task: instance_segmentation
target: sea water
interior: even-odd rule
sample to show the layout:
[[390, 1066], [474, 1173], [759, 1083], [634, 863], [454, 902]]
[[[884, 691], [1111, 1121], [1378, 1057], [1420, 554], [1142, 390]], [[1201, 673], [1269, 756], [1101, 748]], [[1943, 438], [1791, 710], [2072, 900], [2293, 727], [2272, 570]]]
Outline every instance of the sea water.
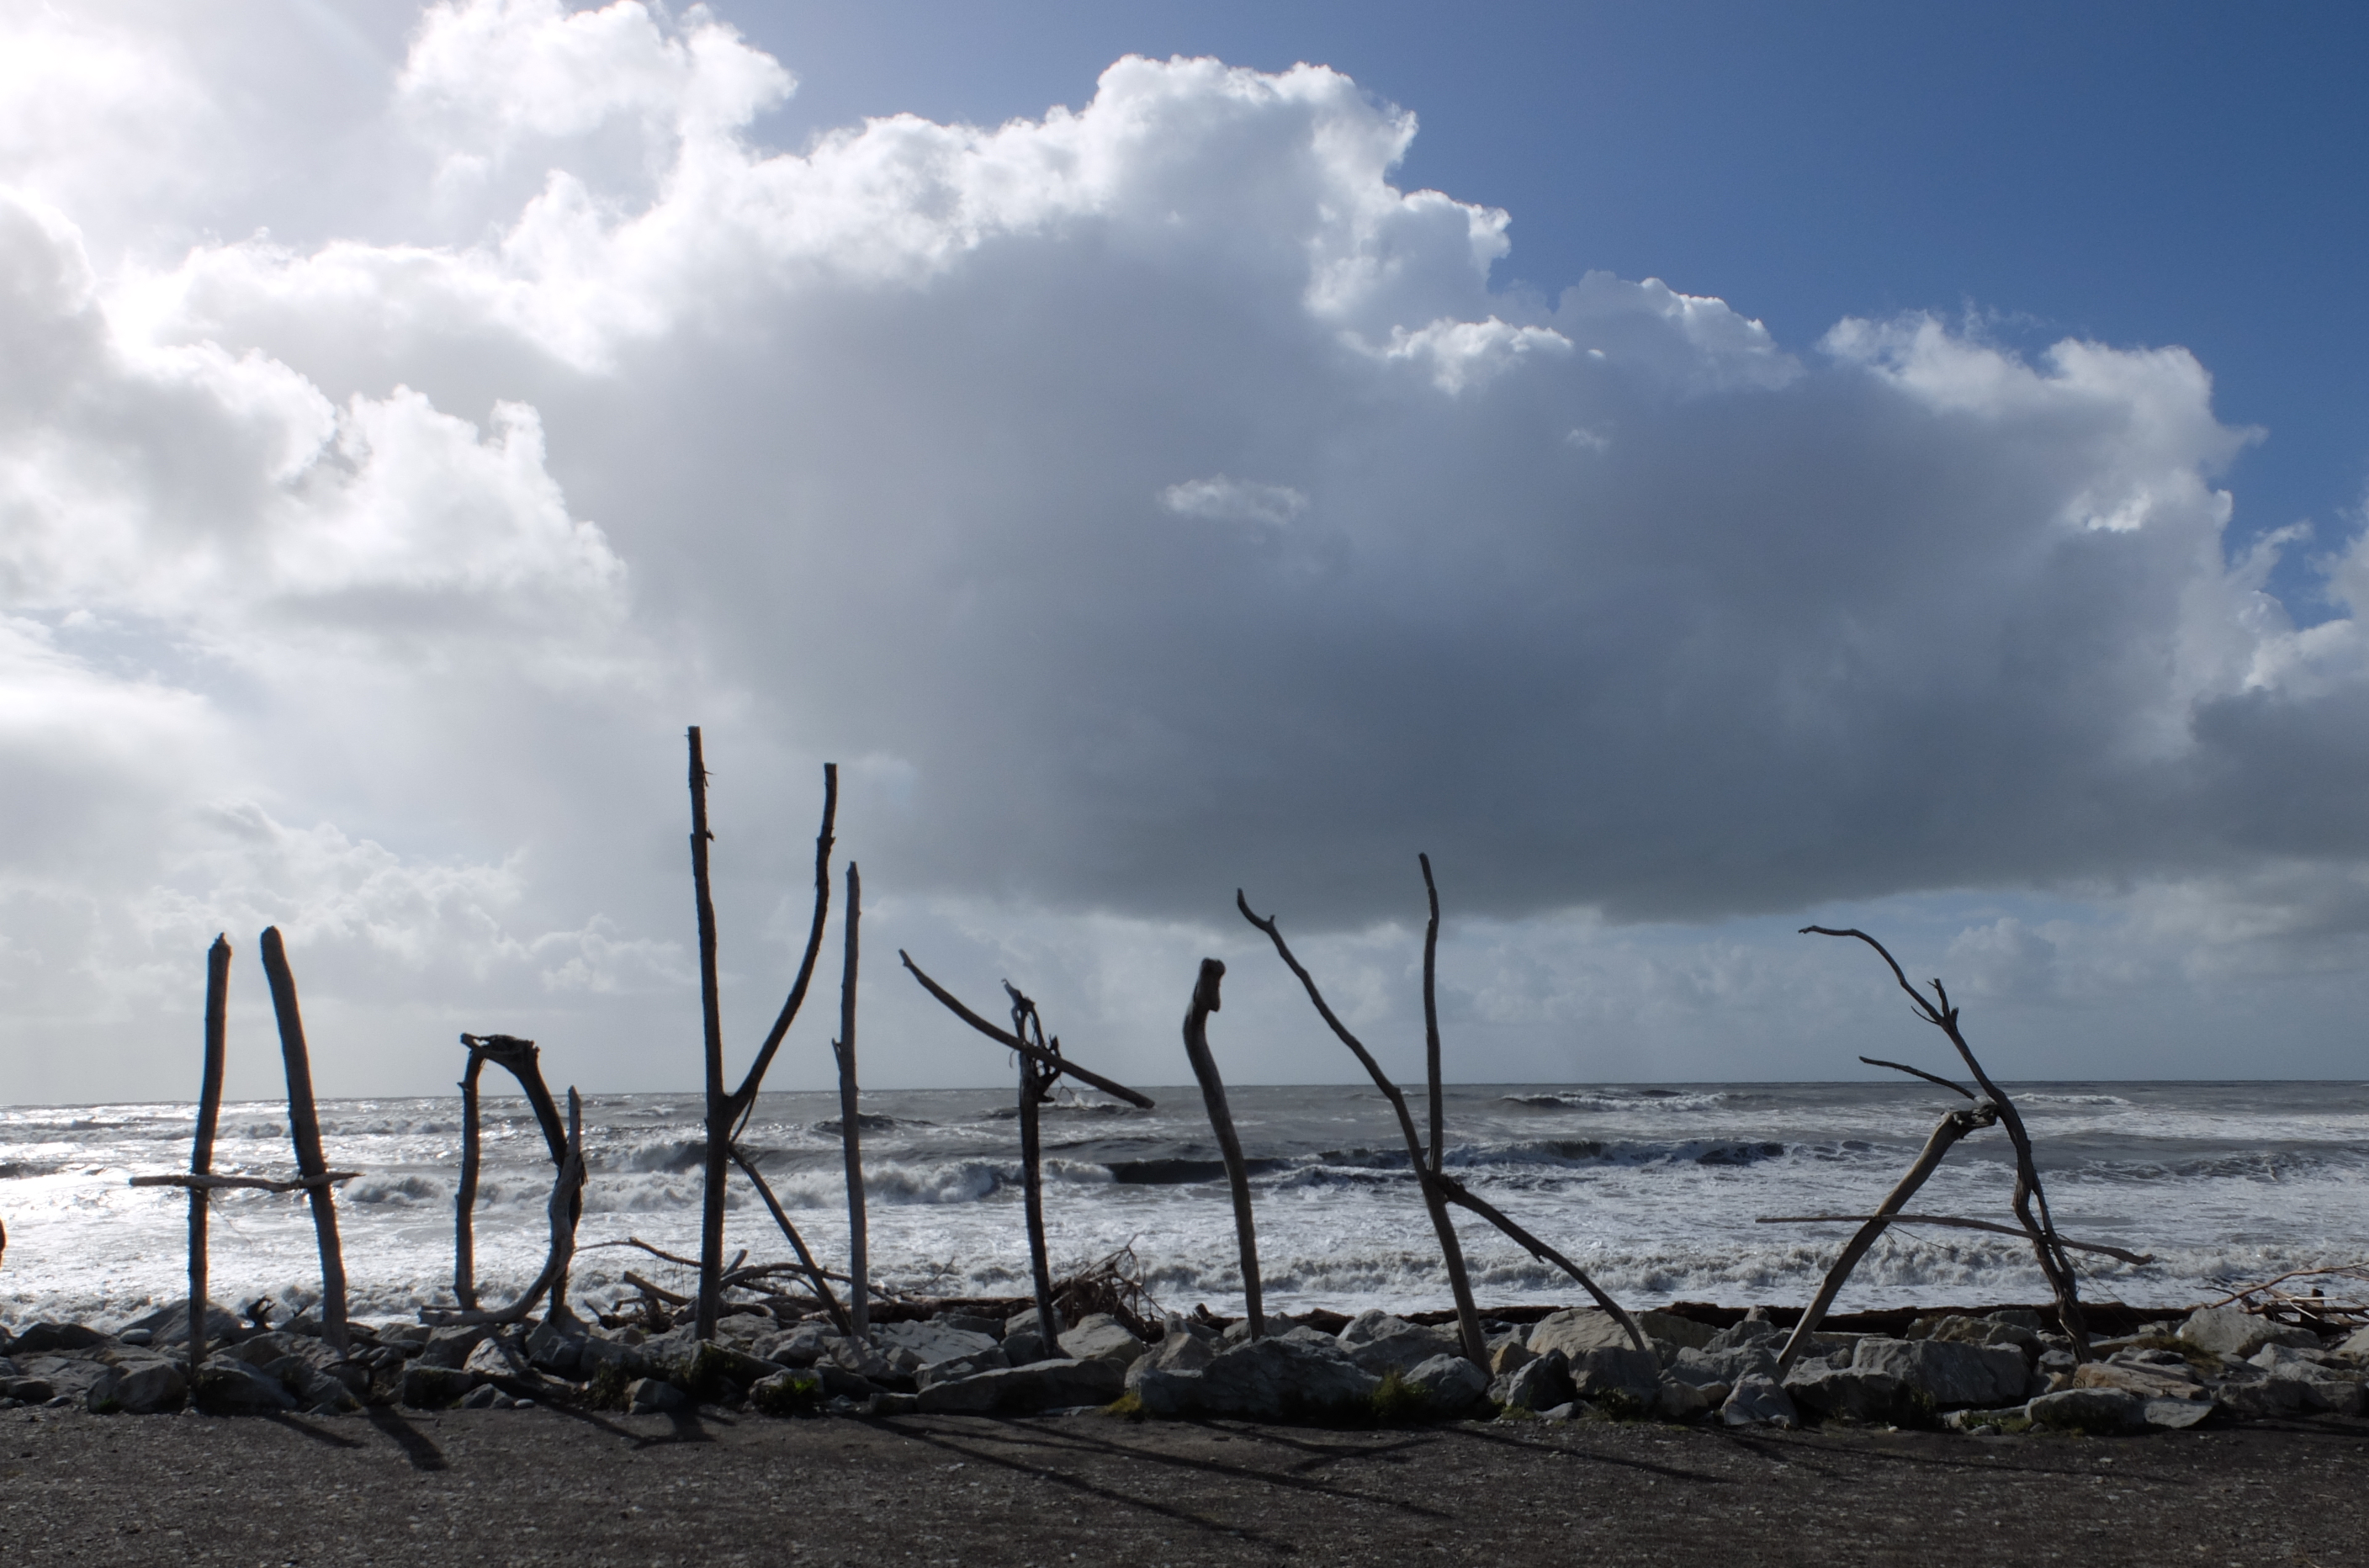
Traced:
[[[1459, 1179], [1629, 1301], [1802, 1302], [1850, 1230], [1848, 1225], [1758, 1224], [1762, 1217], [1870, 1213], [1956, 1099], [1921, 1083], [1455, 1086], [1447, 1092], [1447, 1163]], [[2225, 1281], [2369, 1260], [2369, 1084], [2348, 1082], [2050, 1082], [2008, 1086], [2029, 1125], [2060, 1232], [2154, 1256], [2143, 1266], [2077, 1253], [2085, 1297], [2165, 1307], [2194, 1302]], [[0, 1108], [0, 1321], [120, 1322], [186, 1292], [187, 1195], [126, 1181], [187, 1167], [193, 1107], [172, 1104]], [[1237, 1087], [1230, 1096], [1251, 1176], [1269, 1309], [1446, 1306], [1448, 1288], [1394, 1116], [1370, 1086]], [[1048, 1242], [1058, 1272], [1130, 1248], [1153, 1297], [1165, 1308], [1239, 1311], [1242, 1287], [1227, 1189], [1197, 1090], [1161, 1088], [1148, 1112], [1086, 1096], [1044, 1112]], [[1027, 1291], [1016, 1116], [1010, 1090], [866, 1093], [862, 1127], [872, 1277], [895, 1288], [940, 1296], [1012, 1296]], [[339, 1189], [337, 1207], [354, 1315], [388, 1317], [450, 1301], [461, 1127], [457, 1097], [322, 1102], [323, 1139], [332, 1167], [362, 1173]], [[589, 1173], [572, 1287], [579, 1311], [616, 1299], [626, 1269], [687, 1291], [691, 1272], [615, 1242], [696, 1253], [703, 1142], [699, 1096], [651, 1093], [588, 1098], [584, 1138]], [[1895, 1227], [1861, 1263], [1837, 1308], [2044, 1300], [2029, 1247], [2015, 1236], [1914, 1225]], [[491, 1301], [534, 1277], [545, 1254], [553, 1165], [523, 1101], [488, 1099], [475, 1226], [478, 1281]], [[844, 1268], [848, 1230], [836, 1094], [786, 1093], [761, 1097], [742, 1140], [825, 1266]], [[312, 1223], [303, 1196], [224, 1191], [211, 1219], [212, 1295], [301, 1307], [319, 1293]], [[2011, 1222], [2012, 1154], [2002, 1127], [1962, 1141], [1911, 1206], [1915, 1211]], [[1475, 1218], [1459, 1216], [1459, 1234], [1483, 1305], [1577, 1299], [1576, 1287]], [[224, 1107], [215, 1152], [219, 1173], [292, 1174], [285, 1106], [263, 1102]], [[761, 1262], [790, 1256], [773, 1219], [736, 1172], [727, 1200], [727, 1247]]]

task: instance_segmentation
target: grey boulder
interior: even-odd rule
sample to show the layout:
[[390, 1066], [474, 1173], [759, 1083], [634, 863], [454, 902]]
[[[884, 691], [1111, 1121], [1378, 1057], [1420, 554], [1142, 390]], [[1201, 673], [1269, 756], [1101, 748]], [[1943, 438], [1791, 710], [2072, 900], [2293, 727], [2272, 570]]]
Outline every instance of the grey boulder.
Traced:
[[1719, 1410], [1720, 1422], [1729, 1426], [1767, 1425], [1791, 1429], [1799, 1425], [1798, 1411], [1785, 1391], [1774, 1379], [1756, 1372], [1740, 1379]]
[[234, 1356], [219, 1356], [209, 1358], [200, 1368], [189, 1398], [199, 1409], [210, 1414], [229, 1415], [270, 1413], [298, 1409], [297, 1400], [274, 1378]]
[[2319, 1340], [2307, 1330], [2276, 1323], [2234, 1306], [2199, 1308], [2182, 1324], [2178, 1333], [2180, 1340], [2214, 1354], [2243, 1359], [2272, 1344], [2317, 1348]]
[[910, 1322], [879, 1325], [871, 1330], [872, 1344], [902, 1370], [915, 1372], [944, 1363], [959, 1361], [973, 1363], [981, 1369], [1006, 1365], [1001, 1342], [994, 1336], [927, 1322]]
[[2140, 1430], [2146, 1425], [2147, 1399], [2123, 1389], [2099, 1387], [2077, 1387], [2036, 1397], [2025, 1407], [2028, 1417], [2036, 1425], [2053, 1429], [2100, 1434]]
[[992, 1369], [971, 1377], [932, 1384], [919, 1391], [914, 1409], [923, 1413], [1028, 1414], [1047, 1410], [1108, 1403], [1119, 1397], [1126, 1388], [1126, 1368], [1108, 1359], [1078, 1360], [1060, 1358], [1021, 1367]]
[[1890, 1373], [1870, 1368], [1832, 1367], [1823, 1363], [1806, 1366], [1796, 1364], [1782, 1385], [1798, 1407], [1820, 1417], [1871, 1422], [1893, 1422], [1902, 1413], [1904, 1387], [1899, 1378]]
[[128, 1361], [113, 1367], [92, 1385], [86, 1397], [86, 1408], [97, 1413], [155, 1414], [178, 1411], [186, 1399], [187, 1382], [180, 1367], [160, 1357], [133, 1362]]
[[1089, 1314], [1059, 1336], [1058, 1343], [1064, 1353], [1074, 1360], [1110, 1360], [1125, 1369], [1150, 1347], [1110, 1314]]
[[659, 1378], [642, 1378], [632, 1382], [625, 1391], [629, 1413], [636, 1414], [672, 1413], [690, 1410], [694, 1405], [692, 1396], [675, 1384]]
[[1594, 1402], [1618, 1404], [1623, 1402], [1650, 1409], [1659, 1396], [1660, 1359], [1653, 1350], [1640, 1350], [1625, 1345], [1591, 1349], [1571, 1358], [1569, 1373], [1576, 1399]]
[[822, 1323], [806, 1322], [785, 1332], [758, 1338], [750, 1344], [750, 1352], [762, 1359], [788, 1368], [809, 1368], [825, 1354], [833, 1333]]
[[1857, 1369], [1886, 1373], [1897, 1379], [1911, 1393], [1928, 1399], [1938, 1409], [2003, 1406], [2024, 1397], [2031, 1368], [2021, 1349], [2010, 1345], [1988, 1345], [1942, 1341], [1868, 1338], [1857, 1345], [1852, 1364]]
[[1421, 1391], [1434, 1412], [1449, 1416], [1468, 1413], [1483, 1401], [1490, 1380], [1478, 1366], [1460, 1355], [1436, 1355], [1402, 1375], [1405, 1387]]
[[[146, 1343], [153, 1348], [187, 1345], [189, 1338], [189, 1302], [183, 1300], [152, 1312], [126, 1325], [120, 1333], [128, 1334], [145, 1330], [149, 1336]], [[216, 1303], [207, 1302], [204, 1316], [207, 1341], [212, 1346], [228, 1344], [244, 1338], [253, 1332], [235, 1313]]]
[[1258, 1420], [1321, 1418], [1367, 1405], [1380, 1379], [1352, 1363], [1328, 1337], [1308, 1340], [1289, 1336], [1257, 1340], [1226, 1348], [1197, 1371], [1150, 1371], [1135, 1381], [1135, 1391], [1147, 1413], [1156, 1415], [1229, 1415]]
[[1134, 1390], [1144, 1376], [1156, 1372], [1197, 1372], [1206, 1368], [1219, 1355], [1218, 1348], [1202, 1337], [1182, 1329], [1173, 1329], [1157, 1345], [1127, 1368], [1126, 1386]]
[[1539, 1412], [1574, 1402], [1577, 1398], [1566, 1358], [1559, 1352], [1552, 1352], [1527, 1362], [1494, 1380], [1487, 1391], [1489, 1399], [1504, 1408]]
[[1731, 1388], [1746, 1376], [1756, 1375], [1777, 1379], [1778, 1357], [1768, 1343], [1751, 1342], [1715, 1349], [1680, 1348], [1667, 1369], [1679, 1380], [1699, 1386], [1722, 1385]]

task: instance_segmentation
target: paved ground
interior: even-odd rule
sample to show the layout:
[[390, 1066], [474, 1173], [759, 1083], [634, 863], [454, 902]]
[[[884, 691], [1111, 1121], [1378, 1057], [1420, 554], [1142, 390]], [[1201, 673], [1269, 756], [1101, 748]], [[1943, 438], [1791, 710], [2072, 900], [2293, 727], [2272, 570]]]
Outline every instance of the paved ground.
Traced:
[[9, 1564], [1290, 1564], [1294, 1568], [1467, 1562], [1783, 1564], [2369, 1564], [2369, 1424], [2337, 1420], [2128, 1439], [1974, 1438], [1919, 1433], [1732, 1434], [1639, 1425], [1469, 1425], [1418, 1431], [1341, 1432], [1220, 1424], [1133, 1424], [1095, 1415], [1007, 1422], [950, 1417], [783, 1422], [715, 1413], [677, 1420], [547, 1411], [419, 1413], [383, 1411], [337, 1419], [106, 1418], [50, 1411], [0, 1415], [0, 1561]]

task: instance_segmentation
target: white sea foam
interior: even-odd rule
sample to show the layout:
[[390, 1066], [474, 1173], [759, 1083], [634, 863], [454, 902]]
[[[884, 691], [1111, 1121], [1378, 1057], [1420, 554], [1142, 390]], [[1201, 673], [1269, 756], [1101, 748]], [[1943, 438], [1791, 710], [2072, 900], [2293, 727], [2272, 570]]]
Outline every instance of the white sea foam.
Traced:
[[[1755, 1223], [1758, 1217], [1867, 1213], [1953, 1099], [1923, 1084], [1672, 1087], [1555, 1086], [1450, 1090], [1448, 1157], [1460, 1177], [1631, 1300], [1800, 1301], [1813, 1290], [1847, 1226]], [[2066, 1233], [2156, 1254], [2150, 1266], [2083, 1259], [2088, 1294], [2165, 1306], [2199, 1299], [2212, 1280], [2369, 1257], [2369, 1087], [2356, 1084], [2054, 1085], [2018, 1090]], [[187, 1105], [0, 1109], [0, 1208], [11, 1242], [0, 1271], [0, 1318], [127, 1318], [182, 1290], [186, 1196], [125, 1185], [128, 1175], [186, 1164]], [[1233, 1094], [1253, 1174], [1266, 1297], [1276, 1307], [1438, 1306], [1447, 1288], [1394, 1119], [1369, 1088], [1245, 1089]], [[1057, 1263], [1080, 1264], [1131, 1242], [1163, 1299], [1232, 1310], [1242, 1299], [1230, 1207], [1197, 1094], [1161, 1090], [1155, 1112], [1067, 1109], [1046, 1119], [1047, 1216]], [[874, 1276], [949, 1294], [1013, 1294], [1026, 1288], [1016, 1137], [1001, 1092], [867, 1095], [866, 1181]], [[453, 1102], [328, 1102], [322, 1110], [332, 1163], [364, 1173], [341, 1190], [338, 1209], [356, 1311], [393, 1315], [449, 1296], [459, 1127]], [[615, 1291], [624, 1269], [670, 1274], [644, 1252], [588, 1245], [631, 1236], [679, 1253], [694, 1251], [704, 1143], [690, 1096], [597, 1096], [587, 1104], [588, 1189], [576, 1287], [594, 1303]], [[2042, 1299], [2047, 1288], [2015, 1237], [1906, 1225], [1877, 1243], [1842, 1304]], [[475, 1227], [479, 1277], [489, 1295], [517, 1288], [542, 1265], [552, 1168], [542, 1133], [521, 1102], [489, 1101]], [[845, 1194], [833, 1096], [767, 1096], [744, 1139], [806, 1239], [827, 1260], [845, 1256]], [[213, 1274], [219, 1297], [300, 1304], [318, 1287], [311, 1223], [303, 1197], [225, 1192], [215, 1200]], [[2013, 1178], [2001, 1132], [1968, 1139], [1917, 1199], [1921, 1211], [2004, 1219]], [[1459, 1226], [1479, 1291], [1491, 1301], [1570, 1299], [1573, 1286], [1476, 1220]], [[226, 1109], [216, 1169], [283, 1174], [292, 1162], [279, 1106]], [[786, 1253], [768, 1212], [736, 1177], [727, 1197], [727, 1242], [762, 1258]]]

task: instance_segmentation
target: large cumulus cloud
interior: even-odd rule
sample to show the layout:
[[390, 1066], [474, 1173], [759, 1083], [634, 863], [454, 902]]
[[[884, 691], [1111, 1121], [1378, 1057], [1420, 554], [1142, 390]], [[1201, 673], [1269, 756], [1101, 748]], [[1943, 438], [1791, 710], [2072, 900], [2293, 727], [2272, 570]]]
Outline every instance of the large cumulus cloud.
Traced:
[[[1469, 1013], [1551, 1021], [1574, 985], [1626, 996], [1615, 959], [1559, 972], [1546, 950], [1614, 942], [1621, 921], [1706, 921], [1966, 889], [2034, 890], [2111, 914], [2116, 953], [2036, 910], [1965, 923], [1951, 955], [2003, 994], [2062, 996], [2157, 972], [2327, 965], [2362, 929], [2364, 555], [2353, 545], [2323, 563], [2339, 617], [2300, 631], [2261, 585], [2285, 536], [2232, 560], [2220, 470], [2248, 436], [2215, 420], [2207, 372], [2184, 351], [2068, 341], [2031, 361], [1931, 317], [1841, 322], [1817, 344], [1784, 345], [1724, 302], [1596, 274], [1548, 299], [1492, 290], [1509, 216], [1390, 183], [1415, 121], [1322, 67], [1266, 75], [1206, 61], [1120, 61], [1082, 108], [990, 129], [881, 119], [784, 152], [761, 135], [795, 78], [709, 12], [447, 0], [318, 132], [377, 201], [271, 186], [167, 29], [119, 32], [55, 112], [103, 121], [129, 71], [177, 85], [141, 101], [242, 152], [217, 181], [185, 161], [149, 180], [150, 226], [74, 197], [108, 141], [0, 133], [17, 193], [0, 212], [0, 506], [11, 785], [34, 806], [11, 855], [9, 959], [66, 899], [85, 917], [19, 967], [70, 1017], [75, 988], [141, 970], [208, 923], [276, 910], [341, 960], [332, 993], [366, 1000], [389, 972], [492, 1008], [589, 990], [680, 1005], [665, 734], [687, 710], [738, 735], [761, 868], [794, 874], [807, 768], [826, 755], [850, 763], [852, 832], [873, 885], [951, 936], [1011, 920], [1062, 924], [1062, 963], [1087, 994], [1198, 943], [1243, 882], [1310, 923], [1353, 931], [1406, 910], [1413, 849], [1438, 858], [1461, 911], [1487, 916]], [[158, 257], [156, 233], [252, 234]], [[749, 918], [795, 921], [751, 893]]]

